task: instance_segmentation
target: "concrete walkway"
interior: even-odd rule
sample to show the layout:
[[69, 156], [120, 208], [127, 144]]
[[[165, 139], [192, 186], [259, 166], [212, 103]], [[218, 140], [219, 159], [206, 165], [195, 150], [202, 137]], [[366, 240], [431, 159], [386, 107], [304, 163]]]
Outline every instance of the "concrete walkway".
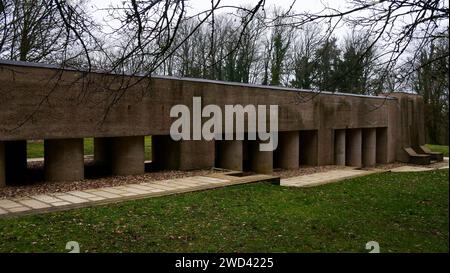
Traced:
[[388, 170], [375, 169], [369, 170], [363, 170], [355, 169], [351, 167], [306, 175], [299, 176], [282, 179], [274, 176], [264, 175], [234, 176], [237, 172], [219, 173], [207, 176], [198, 176], [167, 180], [154, 181], [137, 184], [130, 184], [118, 186], [50, 194], [29, 196], [20, 198], [0, 199], [0, 217], [5, 217], [26, 214], [33, 214], [53, 211], [70, 209], [117, 202], [134, 199], [138, 199], [159, 196], [210, 189], [233, 185], [265, 181], [274, 183], [278, 183], [282, 186], [309, 187], [336, 182], [351, 178], [368, 175], [373, 173], [390, 171], [394, 172], [413, 171], [428, 171], [430, 170], [448, 168], [448, 158], [445, 158], [444, 162], [438, 165], [426, 167], [418, 166], [404, 166]]
[[334, 170], [323, 172], [306, 175], [299, 176], [282, 179], [280, 181], [280, 185], [283, 186], [306, 187], [310, 187], [339, 181], [351, 178], [368, 175], [373, 173], [380, 172], [380, 170], [360, 170], [348, 167], [343, 169]]
[[438, 162], [428, 166], [424, 166], [408, 165], [395, 168], [388, 170], [379, 169], [365, 170], [360, 170], [349, 167], [342, 169], [335, 170], [293, 177], [282, 179], [280, 181], [281, 186], [309, 187], [336, 182], [347, 179], [367, 175], [378, 172], [411, 172], [428, 171], [440, 169], [449, 169], [449, 158], [445, 157], [443, 162]]
[[411, 165], [403, 166], [391, 169], [390, 171], [393, 172], [417, 172], [434, 170], [441, 169], [449, 169], [449, 158], [444, 156], [444, 160], [441, 162], [437, 162], [428, 166], [423, 166]]
[[129, 184], [120, 186], [91, 189], [80, 191], [73, 191], [62, 193], [29, 196], [20, 198], [0, 199], [0, 217], [6, 217], [27, 214], [34, 214], [46, 212], [92, 206], [95, 205], [119, 202], [127, 200], [144, 198], [210, 189], [233, 185], [266, 181], [278, 184], [280, 178], [267, 175], [253, 175], [240, 177], [236, 176], [232, 176], [232, 172], [228, 173], [219, 173], [208, 176], [198, 176], [167, 180], [154, 181], [137, 184]]

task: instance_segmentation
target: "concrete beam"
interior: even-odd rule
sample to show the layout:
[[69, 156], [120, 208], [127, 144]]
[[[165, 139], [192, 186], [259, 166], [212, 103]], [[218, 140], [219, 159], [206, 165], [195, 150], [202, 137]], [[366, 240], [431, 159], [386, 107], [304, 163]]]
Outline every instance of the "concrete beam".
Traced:
[[241, 171], [243, 170], [243, 140], [223, 140], [221, 141], [216, 141], [216, 167], [232, 170]]
[[44, 140], [44, 165], [45, 181], [75, 181], [84, 179], [84, 144], [82, 138], [78, 138], [74, 139], [54, 139]]
[[363, 166], [368, 167], [374, 167], [376, 164], [376, 128], [366, 128], [361, 132], [363, 132], [362, 137], [362, 162]]
[[388, 163], [388, 143], [387, 128], [377, 128], [376, 131], [376, 163], [382, 163], [380, 164]]
[[334, 155], [334, 164], [337, 165], [341, 165], [345, 166], [346, 160], [346, 132], [345, 128], [340, 130], [335, 130], [335, 134]]
[[273, 171], [273, 152], [271, 151], [260, 151], [259, 143], [261, 142], [257, 141], [249, 141], [248, 152], [249, 153], [250, 165], [251, 170], [257, 173], [271, 174]]
[[5, 174], [6, 180], [10, 184], [19, 184], [25, 180], [25, 175], [27, 168], [27, 140], [18, 140], [16, 141], [4, 141], [5, 148], [4, 146], [5, 152]]
[[141, 174], [145, 173], [145, 163], [144, 140], [144, 136], [127, 136], [125, 137], [114, 137], [109, 140], [111, 143], [109, 144], [111, 148], [110, 150], [111, 154], [111, 170], [112, 174], [117, 175], [132, 175]]
[[276, 155], [275, 157], [276, 161], [275, 163], [277, 167], [284, 169], [299, 169], [299, 131], [288, 131], [286, 132], [279, 132], [278, 134], [279, 140], [277, 150], [275, 151]]
[[357, 167], [361, 167], [362, 165], [362, 156], [361, 152], [362, 148], [362, 130], [360, 129], [348, 129], [346, 132], [346, 165], [351, 166]]

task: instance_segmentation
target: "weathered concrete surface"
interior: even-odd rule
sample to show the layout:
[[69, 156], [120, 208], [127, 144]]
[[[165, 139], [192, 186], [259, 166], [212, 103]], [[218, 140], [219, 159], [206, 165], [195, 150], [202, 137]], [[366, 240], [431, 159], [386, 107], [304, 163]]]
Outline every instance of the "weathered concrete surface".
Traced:
[[409, 157], [403, 148], [411, 147], [411, 148], [415, 149], [425, 144], [424, 110], [423, 109], [424, 105], [423, 98], [417, 95], [404, 93], [393, 93], [392, 96], [396, 98], [398, 102], [397, 113], [397, 127], [396, 142], [397, 142], [396, 149], [396, 159], [403, 162], [409, 162]]
[[259, 173], [267, 174], [271, 174], [273, 171], [273, 152], [271, 151], [260, 151], [260, 146], [258, 145], [262, 142], [258, 141], [249, 141], [248, 144], [248, 154], [250, 162], [250, 167], [252, 171]]
[[121, 175], [143, 174], [145, 170], [144, 136], [129, 136], [127, 137], [106, 137], [94, 138], [94, 164], [106, 173]]
[[374, 128], [366, 128], [362, 130], [362, 165], [366, 167], [374, 167], [376, 164], [376, 129]]
[[189, 170], [209, 168], [214, 167], [215, 159], [215, 145], [214, 141], [206, 141], [202, 140], [196, 141], [173, 141], [169, 135], [157, 135], [152, 137], [152, 162], [157, 169], [168, 169]]
[[273, 163], [278, 167], [285, 169], [298, 169], [300, 164], [299, 161], [300, 156], [299, 155], [299, 131], [289, 131], [287, 132], [279, 132], [279, 136], [278, 147], [274, 155], [277, 162]]
[[299, 146], [300, 156], [299, 161], [300, 165], [309, 165], [314, 166], [318, 164], [318, 137], [317, 130], [309, 130], [305, 131], [299, 131]]
[[220, 140], [216, 142], [216, 167], [232, 170], [243, 171], [243, 141], [239, 140]]
[[82, 180], [84, 177], [84, 150], [83, 139], [79, 138], [75, 139], [62, 139], [44, 140], [44, 163], [45, 177], [46, 181], [71, 181]]
[[145, 161], [144, 140], [144, 136], [130, 136], [126, 137], [115, 137], [111, 139], [111, 170], [112, 174], [119, 175], [124, 175], [143, 174], [145, 171]]
[[345, 158], [346, 150], [346, 132], [343, 128], [339, 130], [335, 130], [335, 139], [334, 150], [335, 148], [334, 157], [334, 164], [336, 165], [340, 165], [344, 166], [346, 162], [346, 156]]
[[346, 131], [346, 165], [351, 166], [357, 167], [361, 167], [362, 165], [362, 130], [360, 129], [350, 129]]
[[[202, 105], [215, 104], [223, 109], [227, 105], [279, 105], [279, 132], [299, 131], [299, 164], [326, 165], [335, 162], [336, 143], [334, 131], [346, 129], [386, 128], [386, 135], [378, 139], [386, 145], [386, 154], [378, 152], [379, 162], [407, 161], [408, 157], [403, 148], [424, 144], [423, 99], [419, 96], [398, 93], [386, 98], [311, 91], [277, 87], [171, 77], [157, 77], [147, 78], [97, 73], [89, 73], [38, 66], [27, 63], [8, 63], [0, 60], [0, 141], [5, 141], [5, 175], [7, 181], [20, 180], [12, 176], [21, 174], [24, 164], [23, 155], [25, 150], [17, 145], [13, 148], [15, 156], [11, 156], [9, 141], [32, 139], [49, 139], [118, 137], [151, 135], [156, 137], [154, 141], [169, 144], [156, 147], [156, 162], [165, 168], [180, 169], [206, 168], [214, 166], [215, 146], [213, 141], [187, 141], [175, 142], [167, 139], [173, 119], [169, 114], [171, 107], [178, 104], [185, 104], [192, 110], [192, 97], [201, 97]], [[102, 153], [100, 147], [97, 151], [97, 163], [106, 161], [101, 159], [109, 156], [107, 151]], [[358, 160], [346, 156], [346, 161], [356, 165]], [[346, 144], [347, 150], [357, 151]]]
[[[319, 129], [329, 143], [332, 139], [332, 128], [363, 128], [387, 126], [390, 118], [386, 113], [390, 104], [396, 104], [397, 100], [363, 96], [352, 96], [340, 94], [317, 93], [295, 89], [259, 86], [212, 81], [163, 77], [144, 78], [91, 73], [84, 77], [84, 73], [73, 71], [63, 71], [54, 69], [0, 64], [3, 68], [0, 73], [1, 84], [0, 89], [0, 140], [40, 139], [59, 138], [104, 137], [142, 135], [169, 135], [170, 125], [175, 118], [170, 118], [169, 112], [172, 106], [182, 103], [192, 108], [192, 96], [202, 96], [202, 105], [215, 104], [223, 108], [225, 104], [237, 104], [246, 105], [250, 104], [279, 105], [279, 131], [314, 130]], [[333, 161], [333, 150], [324, 147], [325, 155], [321, 161], [325, 163]], [[131, 86], [125, 92], [120, 88], [122, 81]], [[33, 119], [27, 119], [33, 113]]]

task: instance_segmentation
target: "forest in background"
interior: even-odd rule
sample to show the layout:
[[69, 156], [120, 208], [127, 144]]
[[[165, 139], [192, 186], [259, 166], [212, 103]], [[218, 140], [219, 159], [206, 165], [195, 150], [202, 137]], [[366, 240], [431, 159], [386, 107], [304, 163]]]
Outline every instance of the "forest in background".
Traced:
[[[292, 7], [265, 7], [263, 0], [252, 6], [237, 6], [222, 10], [219, 1], [211, 1], [211, 6], [193, 15], [186, 15], [187, 0], [124, 1], [107, 9], [111, 21], [100, 20], [93, 15], [91, 1], [39, 0], [0, 0], [0, 59], [56, 64], [66, 67], [150, 76], [154, 74], [198, 78], [336, 92], [372, 95], [401, 91], [421, 94], [425, 102], [425, 118], [428, 143], [448, 144], [449, 43], [448, 30], [448, 1], [375, 1], [348, 0], [354, 6], [346, 11], [335, 11], [331, 8], [326, 12], [313, 14], [292, 10]], [[339, 24], [345, 25], [345, 31], [337, 31]]]

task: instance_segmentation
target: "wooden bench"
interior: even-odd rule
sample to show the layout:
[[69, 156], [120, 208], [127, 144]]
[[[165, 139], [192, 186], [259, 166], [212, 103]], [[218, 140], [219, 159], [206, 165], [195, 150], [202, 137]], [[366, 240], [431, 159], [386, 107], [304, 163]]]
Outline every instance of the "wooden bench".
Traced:
[[403, 149], [408, 153], [409, 157], [409, 163], [413, 164], [422, 165], [426, 165], [430, 164], [431, 156], [427, 154], [419, 154], [410, 147], [407, 147]]
[[443, 161], [443, 153], [439, 152], [435, 152], [431, 151], [428, 147], [424, 145], [420, 145], [419, 148], [419, 149], [422, 153], [430, 155], [431, 159], [431, 160], [442, 161]]

